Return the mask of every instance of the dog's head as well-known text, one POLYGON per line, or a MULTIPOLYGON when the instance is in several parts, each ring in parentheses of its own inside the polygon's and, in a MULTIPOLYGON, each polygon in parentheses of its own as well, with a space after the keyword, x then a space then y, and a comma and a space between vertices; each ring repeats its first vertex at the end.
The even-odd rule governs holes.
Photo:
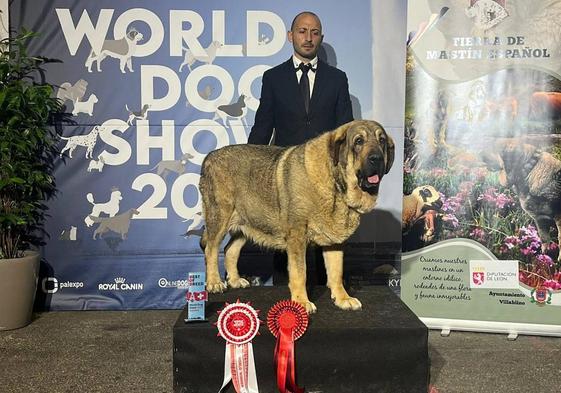
POLYGON ((536 156, 537 148, 532 145, 521 143, 517 141, 508 140, 496 143, 493 149, 489 151, 485 151, 481 153, 481 158, 487 168, 491 171, 499 171, 499 181, 501 185, 506 187, 515 184, 520 180, 524 181, 529 172, 536 163, 536 156))
POLYGON ((429 185, 425 185, 417 187, 413 190, 411 195, 415 195, 414 196, 417 201, 417 204, 419 213, 425 212, 429 210, 441 211, 443 204, 442 199, 439 193, 433 186, 429 185))
POLYGON ((359 120, 348 123, 333 132, 331 144, 331 152, 334 165, 344 167, 347 174, 353 176, 361 190, 372 195, 377 194, 382 177, 389 172, 394 160, 395 152, 395 146, 393 140, 379 123, 372 121, 359 120))
POLYGON ((122 200, 122 195, 119 189, 115 187, 112 187, 111 192, 110 199, 115 200, 122 200))
POLYGON ((143 39, 143 35, 134 28, 133 28, 128 31, 127 36, 128 39, 134 42, 138 42, 142 40, 143 39))
POLYGON ((349 207, 362 214, 372 210, 375 206, 377 199, 380 183, 384 175, 388 173, 393 163, 394 157, 394 143, 392 138, 387 134, 382 126, 378 122, 361 120, 348 123, 331 132, 329 136, 328 147, 331 157, 335 185, 338 191, 343 194, 346 202, 349 207))
POLYGON ((181 157, 181 161, 187 161, 191 159, 195 158, 193 155, 188 152, 184 153, 181 157))

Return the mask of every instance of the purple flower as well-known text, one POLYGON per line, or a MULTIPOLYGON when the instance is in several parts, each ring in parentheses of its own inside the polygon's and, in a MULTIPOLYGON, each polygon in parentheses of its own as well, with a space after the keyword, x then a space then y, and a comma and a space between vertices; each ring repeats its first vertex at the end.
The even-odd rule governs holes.
POLYGON ((514 205, 514 199, 511 197, 503 193, 499 193, 495 188, 491 187, 486 190, 484 194, 480 195, 477 199, 479 201, 483 201, 499 209, 502 209, 507 206, 514 205))
POLYGON ((444 222, 450 223, 453 228, 457 228, 459 225, 459 221, 457 217, 453 214, 445 214, 442 218, 444 222))
POLYGON ((513 248, 517 245, 520 244, 520 240, 515 236, 509 236, 505 238, 504 243, 504 244, 508 250, 509 248, 509 250, 513 248))
POLYGON ((542 284, 546 287, 555 290, 561 289, 561 283, 557 282, 553 280, 547 280, 542 284))
POLYGON ((486 235, 485 231, 481 228, 477 227, 471 231, 469 235, 474 239, 481 242, 485 241, 487 233, 486 235))
POLYGON ((549 267, 551 267, 553 266, 553 262, 552 258, 547 255, 543 254, 541 254, 537 256, 537 260, 543 264, 549 267))
POLYGON ((462 207, 463 203, 463 202, 462 198, 458 197, 457 195, 449 198, 447 198, 444 194, 440 193, 441 199, 443 203, 442 210, 446 213, 455 213, 462 207))

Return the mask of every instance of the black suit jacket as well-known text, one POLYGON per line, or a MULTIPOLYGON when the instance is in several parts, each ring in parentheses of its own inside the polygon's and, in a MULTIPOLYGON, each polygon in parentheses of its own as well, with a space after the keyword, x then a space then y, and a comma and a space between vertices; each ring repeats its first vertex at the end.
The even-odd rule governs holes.
POLYGON ((320 60, 318 61, 310 104, 309 113, 305 111, 303 99, 300 91, 292 57, 288 61, 268 70, 263 74, 260 104, 255 117, 255 121, 248 139, 249 144, 268 144, 275 128, 275 145, 282 146, 290 146, 300 144, 326 131, 334 129, 343 124, 353 120, 352 109, 348 88, 348 81, 345 73, 320 60))

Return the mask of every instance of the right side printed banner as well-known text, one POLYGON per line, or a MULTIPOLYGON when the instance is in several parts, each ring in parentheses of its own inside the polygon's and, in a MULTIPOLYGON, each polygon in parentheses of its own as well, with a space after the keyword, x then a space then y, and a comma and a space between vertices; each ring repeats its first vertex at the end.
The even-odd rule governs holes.
POLYGON ((405 124, 403 235, 401 294, 403 300, 430 328, 552 335, 561 335, 561 256, 559 249, 561 229, 561 1, 493 0, 419 0, 408 2, 408 40, 405 124))

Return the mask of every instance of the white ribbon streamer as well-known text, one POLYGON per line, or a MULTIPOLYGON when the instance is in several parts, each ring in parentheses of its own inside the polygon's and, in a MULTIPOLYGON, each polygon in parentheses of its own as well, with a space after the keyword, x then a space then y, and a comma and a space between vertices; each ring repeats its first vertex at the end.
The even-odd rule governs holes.
POLYGON ((252 342, 248 343, 239 345, 228 343, 226 344, 224 370, 224 376, 223 383, 218 393, 222 393, 226 386, 235 379, 238 383, 233 383, 237 393, 259 393, 256 372, 252 342))

